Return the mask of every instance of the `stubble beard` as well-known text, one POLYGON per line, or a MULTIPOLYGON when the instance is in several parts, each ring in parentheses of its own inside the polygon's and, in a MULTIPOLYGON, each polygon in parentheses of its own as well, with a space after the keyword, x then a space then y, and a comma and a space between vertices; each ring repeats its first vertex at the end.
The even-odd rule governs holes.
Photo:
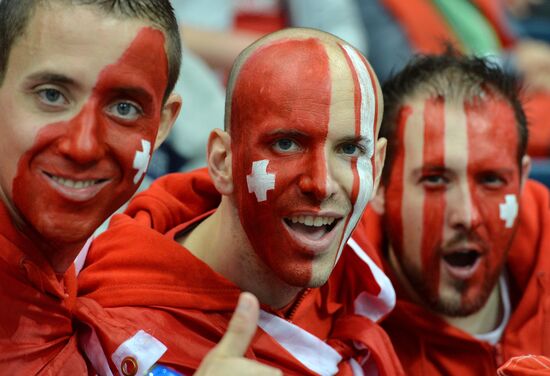
POLYGON ((452 317, 463 317, 471 315, 478 311, 485 305, 497 283, 502 270, 502 266, 496 269, 496 272, 484 278, 479 292, 472 296, 468 296, 468 292, 472 287, 470 281, 458 280, 451 280, 446 288, 451 292, 443 295, 436 291, 429 285, 430 277, 423 274, 421 270, 402 264, 401 267, 415 292, 428 309, 442 315, 452 317))

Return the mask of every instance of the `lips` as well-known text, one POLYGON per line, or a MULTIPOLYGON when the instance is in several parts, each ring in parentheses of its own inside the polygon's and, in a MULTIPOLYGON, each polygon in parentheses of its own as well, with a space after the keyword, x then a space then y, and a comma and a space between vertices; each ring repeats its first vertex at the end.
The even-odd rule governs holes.
POLYGON ((104 187, 110 183, 111 179, 104 178, 94 179, 80 179, 63 177, 42 171, 42 175, 51 187, 66 199, 71 201, 82 202, 90 200, 96 196, 104 187))
POLYGON ((294 241, 313 254, 321 254, 328 250, 334 239, 338 231, 336 229, 342 221, 342 216, 337 215, 299 214, 285 217, 283 221, 286 229, 294 241))

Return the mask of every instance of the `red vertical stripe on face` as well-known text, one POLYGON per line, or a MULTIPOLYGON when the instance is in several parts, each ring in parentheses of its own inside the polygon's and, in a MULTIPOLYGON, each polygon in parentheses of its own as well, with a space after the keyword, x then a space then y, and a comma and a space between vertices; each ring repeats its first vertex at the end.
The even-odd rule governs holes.
MULTIPOLYGON (((355 123, 355 136, 359 137, 361 133, 361 99, 362 101, 360 86, 358 77, 357 73, 354 68, 353 64, 350 58, 344 49, 342 45, 339 45, 340 48, 347 61, 352 77, 354 85, 354 101, 355 123)), ((357 161, 356 159, 351 162, 352 164, 352 170, 354 176, 351 199, 353 205, 356 202, 360 188, 360 184, 357 167, 357 161)))
MULTIPOLYGON (((349 56, 341 44, 339 44, 340 49, 346 60, 353 79, 354 91, 354 102, 355 124, 355 136, 358 137, 361 133, 361 101, 362 99, 360 85, 358 75, 349 56)), ((360 188, 360 180, 357 165, 357 159, 351 160, 351 165, 353 176, 353 184, 351 194, 351 204, 353 205, 356 203, 360 188)), ((348 226, 352 216, 348 215, 344 228, 345 230, 348 226)), ((341 243, 347 231, 343 231, 341 236, 340 243, 341 243)), ((338 257, 338 254, 334 256, 338 257)))
POLYGON ((409 106, 403 106, 399 111, 396 117, 396 130, 394 140, 390 141, 395 143, 395 149, 392 160, 391 173, 389 180, 385 187, 385 205, 384 226, 392 236, 391 240, 397 259, 402 256, 404 246, 403 241, 404 237, 403 228, 403 218, 402 213, 404 186, 404 164, 405 150, 404 146, 405 128, 414 110, 409 106))
POLYGON ((367 62, 363 55, 360 54, 360 56, 367 69, 372 83, 373 83, 372 88, 374 92, 375 100, 375 111, 373 127, 373 132, 372 136, 374 152, 371 160, 373 175, 374 180, 376 176, 376 171, 377 167, 375 163, 376 151, 375 145, 376 143, 376 132, 378 123, 379 111, 379 94, 377 86, 374 84, 377 80, 377 79, 369 64, 367 62))
MULTIPOLYGON (((434 289, 433 293, 437 293, 439 284, 440 271, 438 267, 434 267, 436 259, 439 266, 439 255, 432 254, 435 248, 434 239, 438 239, 443 237, 444 225, 444 219, 446 200, 444 192, 431 192, 426 194, 424 202, 423 217, 423 227, 421 248, 422 252, 421 257, 423 272, 426 277, 428 285, 434 289), (440 236, 434 236, 434 234, 440 234, 440 236)), ((424 137, 423 166, 445 166, 445 136, 445 111, 444 113, 445 103, 444 98, 439 97, 428 99, 425 104, 424 115, 424 137)))

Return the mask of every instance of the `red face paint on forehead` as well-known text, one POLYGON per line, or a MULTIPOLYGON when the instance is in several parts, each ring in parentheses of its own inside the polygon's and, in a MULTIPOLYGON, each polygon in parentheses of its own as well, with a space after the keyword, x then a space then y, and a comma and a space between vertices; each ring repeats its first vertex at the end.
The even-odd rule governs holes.
POLYGON ((276 130, 279 126, 284 127, 291 120, 298 131, 302 128, 308 133, 314 132, 325 138, 328 130, 328 109, 330 105, 330 92, 331 86, 327 54, 323 45, 316 39, 286 40, 275 42, 259 48, 241 68, 233 93, 231 112, 231 132, 236 144, 242 143, 241 138, 249 136, 253 128, 261 127, 276 130))
POLYGON ((167 64, 163 32, 144 26, 116 63, 107 66, 102 70, 88 99, 76 117, 70 120, 46 125, 39 131, 34 144, 19 160, 17 174, 13 182, 13 202, 28 224, 48 243, 60 248, 84 241, 107 217, 130 197, 136 189, 135 178, 140 181, 153 147, 160 122, 163 98, 167 83, 167 64))
POLYGON ((507 227, 501 207, 513 196, 513 201, 519 194, 519 171, 516 160, 517 134, 513 112, 508 104, 493 98, 477 98, 462 105, 458 102, 445 102, 441 99, 428 99, 424 105, 424 139, 420 151, 406 149, 415 143, 406 137, 418 137, 413 134, 406 136, 401 128, 398 133, 398 141, 404 146, 396 153, 386 197, 387 212, 385 220, 390 232, 390 238, 401 267, 412 286, 432 308, 448 314, 470 314, 484 304, 499 276, 513 233, 513 226, 507 227), (415 218, 416 205, 401 206, 401 202, 423 203, 420 233, 422 237, 418 248, 402 240, 419 231, 415 218), (422 163, 418 162, 417 154, 422 152, 422 163))
POLYGON ((468 138, 470 142, 469 166, 473 166, 481 167, 486 166, 493 167, 492 163, 500 163, 503 169, 518 170, 517 153, 519 145, 519 137, 515 115, 509 103, 493 94, 490 93, 482 98, 476 97, 472 100, 464 104, 465 109, 468 119, 468 138), (493 142, 487 142, 488 139, 493 140, 493 142))

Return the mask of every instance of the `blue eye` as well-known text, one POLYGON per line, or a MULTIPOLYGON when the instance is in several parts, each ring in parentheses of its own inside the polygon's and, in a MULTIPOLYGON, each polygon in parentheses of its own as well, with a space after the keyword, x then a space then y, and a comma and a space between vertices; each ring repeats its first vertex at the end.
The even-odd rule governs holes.
POLYGON ((36 91, 41 102, 49 106, 61 106, 67 104, 68 102, 64 96, 59 90, 52 88, 47 88, 36 91))
POLYGON ((277 141, 277 146, 282 150, 288 150, 293 146, 293 142, 291 140, 287 139, 285 139, 277 141))
POLYGON ((357 143, 350 142, 346 142, 339 145, 337 150, 342 154, 347 157, 358 157, 364 154, 365 154, 365 150, 363 146, 357 144, 357 143))
POLYGON ((496 173, 495 173, 487 172, 489 173, 481 174, 477 179, 479 183, 483 185, 487 188, 493 189, 497 189, 502 187, 506 185, 507 183, 505 179, 496 173))
POLYGON ((118 102, 111 105, 107 108, 107 112, 113 116, 125 120, 135 120, 142 115, 142 110, 136 105, 130 102, 118 102))
POLYGON ((274 150, 280 153, 291 152, 297 151, 300 150, 300 146, 293 140, 288 138, 284 138, 278 140, 274 142, 273 147, 274 150))
POLYGON ((342 146, 342 151, 343 153, 348 155, 352 155, 356 153, 358 149, 356 145, 350 144, 346 144, 342 146))
POLYGON ((56 90, 50 89, 48 89, 44 91, 44 96, 47 100, 51 102, 55 102, 61 97, 61 93, 60 93, 56 90))
POLYGON ((429 175, 422 176, 420 179, 421 184, 425 186, 423 187, 430 188, 444 188, 449 182, 448 178, 443 175, 435 174, 427 174, 429 175))
POLYGON ((132 105, 131 105, 128 103, 120 103, 118 104, 117 105, 117 112, 122 116, 127 116, 131 114, 132 110, 135 110, 132 105))

